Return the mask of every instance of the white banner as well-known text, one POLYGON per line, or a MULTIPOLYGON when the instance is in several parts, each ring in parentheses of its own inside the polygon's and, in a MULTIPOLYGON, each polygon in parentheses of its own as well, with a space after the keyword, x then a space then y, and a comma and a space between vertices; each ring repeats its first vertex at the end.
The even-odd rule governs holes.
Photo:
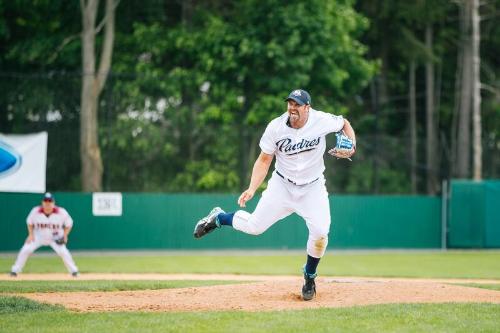
POLYGON ((0 192, 25 192, 42 193, 46 191, 46 170, 47 148, 48 135, 46 131, 41 133, 22 135, 10 135, 0 134, 0 192))

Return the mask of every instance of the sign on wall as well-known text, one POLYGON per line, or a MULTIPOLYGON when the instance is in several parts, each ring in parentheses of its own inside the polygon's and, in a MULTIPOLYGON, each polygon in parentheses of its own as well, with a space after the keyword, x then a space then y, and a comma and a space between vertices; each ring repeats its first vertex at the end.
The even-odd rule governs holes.
POLYGON ((47 147, 48 135, 46 131, 34 134, 18 135, 12 135, 0 134, 0 192, 23 192, 42 193, 46 191, 46 171, 47 147))
POLYGON ((97 192, 92 194, 92 211, 94 216, 122 216, 122 194, 117 192, 97 192))

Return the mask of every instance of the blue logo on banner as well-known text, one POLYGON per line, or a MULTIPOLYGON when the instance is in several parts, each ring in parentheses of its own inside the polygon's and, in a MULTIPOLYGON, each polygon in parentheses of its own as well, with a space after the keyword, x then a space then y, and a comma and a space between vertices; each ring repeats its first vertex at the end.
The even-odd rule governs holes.
POLYGON ((16 171, 19 169, 22 163, 22 158, 20 154, 12 147, 4 142, 0 141, 0 178, 16 171))

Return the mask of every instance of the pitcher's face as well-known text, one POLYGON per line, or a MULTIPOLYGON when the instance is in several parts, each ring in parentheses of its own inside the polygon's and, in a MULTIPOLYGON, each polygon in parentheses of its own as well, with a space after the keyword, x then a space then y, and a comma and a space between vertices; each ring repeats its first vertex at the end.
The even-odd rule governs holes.
POLYGON ((294 124, 295 123, 304 123, 307 119, 309 109, 309 105, 305 104, 306 105, 301 105, 299 104, 295 101, 291 99, 287 101, 287 110, 289 115, 290 121, 290 123, 294 124))

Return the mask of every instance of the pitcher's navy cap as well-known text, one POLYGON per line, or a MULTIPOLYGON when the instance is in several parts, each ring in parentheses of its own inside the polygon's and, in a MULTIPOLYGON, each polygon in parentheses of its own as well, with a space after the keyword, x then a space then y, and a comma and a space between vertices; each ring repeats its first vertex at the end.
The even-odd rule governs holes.
POLYGON ((298 103, 300 105, 310 105, 311 103, 311 98, 308 92, 304 90, 300 89, 296 89, 291 92, 286 100, 287 101, 291 99, 298 103))
POLYGON ((46 192, 43 197, 43 201, 54 201, 54 197, 53 196, 50 192, 46 192))

